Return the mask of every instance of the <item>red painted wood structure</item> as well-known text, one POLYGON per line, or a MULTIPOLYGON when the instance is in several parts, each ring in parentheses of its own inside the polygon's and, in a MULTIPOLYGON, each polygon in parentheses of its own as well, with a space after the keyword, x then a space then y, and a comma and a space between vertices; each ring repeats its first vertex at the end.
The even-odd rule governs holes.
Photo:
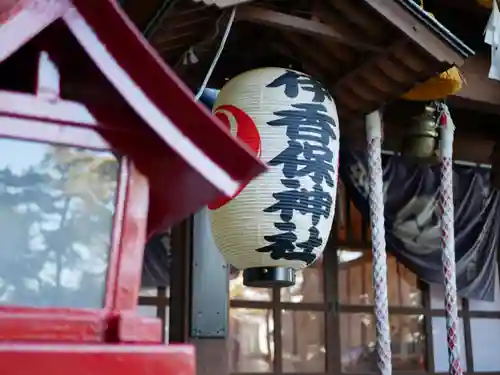
POLYGON ((23 375, 40 371, 54 375, 65 374, 69 371, 75 374, 139 374, 144 371, 166 375, 181 374, 194 374, 194 353, 190 346, 162 345, 160 320, 136 316, 135 310, 138 297, 143 250, 147 236, 181 219, 222 195, 230 196, 266 168, 243 145, 230 136, 218 120, 193 100, 192 95, 155 53, 113 0, 34 0, 2 2, 0 9, 3 15, 0 30, 0 63, 25 49, 35 52, 32 63, 37 66, 36 88, 32 94, 0 90, 0 138, 12 138, 101 150, 112 150, 115 155, 120 155, 120 173, 104 301, 101 309, 43 308, 0 306, 0 369, 11 375, 23 375), (65 78, 72 79, 97 82, 110 95, 106 107, 96 102, 91 94, 79 94, 77 100, 66 94, 65 78))

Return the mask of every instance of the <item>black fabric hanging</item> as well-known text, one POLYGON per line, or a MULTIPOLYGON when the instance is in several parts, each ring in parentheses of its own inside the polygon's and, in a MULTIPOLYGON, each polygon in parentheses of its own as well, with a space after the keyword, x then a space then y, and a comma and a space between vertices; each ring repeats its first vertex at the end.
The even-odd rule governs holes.
POLYGON ((172 250, 170 244, 170 232, 159 235, 156 235, 151 238, 146 245, 144 252, 144 256, 141 286, 144 287, 157 287, 162 286, 166 287, 170 285, 170 278, 171 256, 172 250))
MULTIPOLYGON (((386 238, 388 250, 398 260, 423 280, 430 283, 442 283, 442 266, 440 244, 440 224, 438 194, 440 179, 440 171, 439 166, 432 167, 411 165, 399 156, 384 157, 384 182, 386 238)), ((457 269, 457 286, 459 295, 464 298, 493 301, 496 261, 496 255, 499 239, 500 222, 499 217, 499 193, 490 187, 488 170, 483 168, 454 165, 455 242, 457 269)), ((341 150, 340 175, 356 206, 367 220, 369 219, 368 187, 368 166, 366 153, 345 150, 341 150)))

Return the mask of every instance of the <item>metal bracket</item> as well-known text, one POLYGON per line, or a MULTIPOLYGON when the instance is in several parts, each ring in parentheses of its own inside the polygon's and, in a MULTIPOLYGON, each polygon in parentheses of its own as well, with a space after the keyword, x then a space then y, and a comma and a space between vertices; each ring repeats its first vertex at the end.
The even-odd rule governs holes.
POLYGON ((229 275, 228 266, 216 246, 213 240, 209 218, 210 212, 206 207, 194 216, 193 231, 192 282, 191 309, 191 338, 226 338, 228 332, 229 284, 229 275))

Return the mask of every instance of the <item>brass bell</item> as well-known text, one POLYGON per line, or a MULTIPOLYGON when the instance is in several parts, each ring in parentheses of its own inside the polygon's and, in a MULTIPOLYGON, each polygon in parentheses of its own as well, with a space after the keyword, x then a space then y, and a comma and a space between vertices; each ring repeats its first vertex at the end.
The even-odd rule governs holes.
POLYGON ((413 118, 411 129, 403 140, 402 147, 402 155, 418 162, 432 163, 437 162, 438 130, 438 118, 435 106, 429 104, 425 106, 424 113, 413 118))

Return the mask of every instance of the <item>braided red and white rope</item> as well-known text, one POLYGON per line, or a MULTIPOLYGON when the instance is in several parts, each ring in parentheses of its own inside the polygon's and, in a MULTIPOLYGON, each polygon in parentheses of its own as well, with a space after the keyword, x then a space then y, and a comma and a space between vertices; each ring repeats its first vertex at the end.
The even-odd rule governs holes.
POLYGON ((372 233, 373 271, 373 280, 375 299, 376 337, 377 362, 380 375, 392 375, 389 315, 388 307, 387 262, 385 235, 383 176, 381 154, 382 126, 379 112, 376 111, 366 116, 366 129, 368 152, 369 182, 369 192, 370 214, 372 233))
POLYGON ((440 156, 441 156, 441 176, 439 200, 441 219, 441 243, 445 293, 445 310, 447 337, 449 360, 449 375, 462 375, 463 371, 460 360, 460 345, 458 333, 458 320, 457 297, 455 257, 454 220, 453 187, 453 170, 452 161, 454 132, 455 128, 447 106, 442 104, 442 111, 440 114, 439 122, 441 129, 440 156))

